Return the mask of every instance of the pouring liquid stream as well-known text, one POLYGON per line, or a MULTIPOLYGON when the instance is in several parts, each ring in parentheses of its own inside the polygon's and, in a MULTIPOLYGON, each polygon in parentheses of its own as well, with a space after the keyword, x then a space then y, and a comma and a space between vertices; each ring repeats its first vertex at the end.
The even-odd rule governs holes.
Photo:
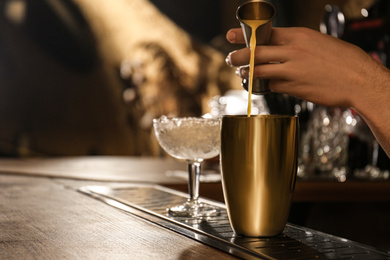
POLYGON ((250 56, 249 71, 249 75, 248 96, 248 105, 247 116, 250 117, 251 115, 251 99, 252 93, 253 79, 254 69, 255 51, 257 43, 256 40, 256 32, 257 28, 263 24, 264 24, 270 20, 245 20, 241 20, 251 28, 251 34, 249 48, 250 46, 250 56))

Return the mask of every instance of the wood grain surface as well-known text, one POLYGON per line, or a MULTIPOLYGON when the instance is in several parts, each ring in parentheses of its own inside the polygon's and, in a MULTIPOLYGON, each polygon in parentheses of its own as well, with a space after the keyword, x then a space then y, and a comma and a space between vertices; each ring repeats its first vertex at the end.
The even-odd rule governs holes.
MULTIPOLYGON (((0 159, 0 259, 159 259, 229 259, 233 257, 223 252, 114 208, 77 191, 78 188, 87 185, 113 185, 135 183, 155 183, 186 192, 187 183, 185 179, 166 175, 167 170, 185 170, 186 166, 183 162, 153 158, 131 157, 109 157, 72 157, 52 158, 0 159)), ((359 202, 372 203, 388 203, 390 199, 390 182, 349 182, 343 183, 329 182, 297 181, 294 194, 294 202, 302 202, 313 207, 319 203, 353 203, 359 202)), ((200 184, 201 196, 223 202, 222 186, 219 181, 200 184)), ((335 225, 335 229, 326 231, 317 226, 313 228, 348 238, 356 238, 349 233, 337 234, 343 226, 335 225)), ((383 244, 375 243, 369 240, 353 239, 375 246, 386 248, 383 244)), ((387 235, 379 237, 387 241, 387 235)), ((326 219, 319 223, 329 223, 326 219)), ((353 224, 356 228, 362 223, 353 224)), ((379 236, 379 232, 370 233, 379 236)))
POLYGON ((83 185, 92 185, 97 183, 41 177, 0 175, 0 259, 206 259, 234 259, 234 257, 215 249, 141 219, 135 216, 127 214, 80 193, 76 189, 83 185))

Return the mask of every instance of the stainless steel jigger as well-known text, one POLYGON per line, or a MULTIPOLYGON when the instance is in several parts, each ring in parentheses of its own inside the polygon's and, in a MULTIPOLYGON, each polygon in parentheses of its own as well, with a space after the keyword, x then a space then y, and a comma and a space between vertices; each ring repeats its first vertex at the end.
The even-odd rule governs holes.
MULTIPOLYGON (((257 45, 268 45, 270 39, 272 28, 272 23, 276 13, 274 6, 268 2, 264 1, 254 0, 256 1, 249 1, 239 6, 236 13, 236 16, 239 21, 245 37, 246 44, 249 48, 250 38, 252 33, 251 31, 251 27, 244 23, 243 20, 269 20, 267 22, 257 28, 256 32, 256 39, 257 45)), ((257 79, 253 78, 252 94, 262 95, 270 92, 269 85, 269 80, 265 79, 257 79)), ((249 84, 249 79, 244 79, 242 83, 244 89, 248 90, 249 84)))

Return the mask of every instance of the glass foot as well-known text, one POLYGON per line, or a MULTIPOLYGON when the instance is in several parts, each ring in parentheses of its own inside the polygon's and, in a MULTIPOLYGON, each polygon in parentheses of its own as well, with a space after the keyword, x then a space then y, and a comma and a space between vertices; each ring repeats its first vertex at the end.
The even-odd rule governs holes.
POLYGON ((217 216, 221 213, 220 212, 218 208, 211 205, 201 203, 197 201, 193 202, 194 201, 188 201, 181 205, 174 206, 168 209, 168 212, 170 216, 179 217, 186 217, 199 218, 217 216))

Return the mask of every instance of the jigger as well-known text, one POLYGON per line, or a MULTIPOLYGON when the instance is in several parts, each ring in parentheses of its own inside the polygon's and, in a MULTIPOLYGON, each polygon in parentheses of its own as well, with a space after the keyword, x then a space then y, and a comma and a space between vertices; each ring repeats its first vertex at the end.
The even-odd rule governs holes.
MULTIPOLYGON (((238 7, 236 14, 237 19, 239 21, 244 34, 246 45, 248 48, 252 32, 251 27, 242 21, 245 20, 269 20, 267 22, 257 28, 256 32, 256 41, 257 45, 268 45, 270 39, 272 28, 272 23, 276 13, 274 6, 268 2, 264 1, 248 1, 238 7)), ((265 94, 270 92, 269 85, 269 80, 265 79, 254 79, 252 87, 252 94, 256 94, 260 95, 265 94)), ((249 83, 247 79, 244 79, 242 83, 243 88, 248 90, 248 85, 249 83)))

